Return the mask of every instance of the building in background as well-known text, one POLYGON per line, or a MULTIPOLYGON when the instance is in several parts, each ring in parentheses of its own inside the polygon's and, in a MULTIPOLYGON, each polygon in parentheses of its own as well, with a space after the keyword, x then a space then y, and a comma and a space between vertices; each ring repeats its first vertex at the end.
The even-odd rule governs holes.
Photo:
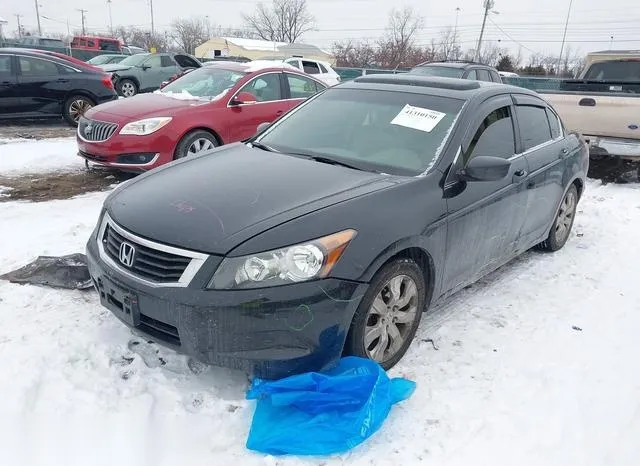
POLYGON ((335 64, 335 59, 332 54, 313 45, 296 43, 292 44, 260 40, 226 37, 217 37, 211 39, 194 49, 196 58, 212 58, 229 56, 236 57, 244 57, 254 60, 269 57, 269 58, 280 57, 284 58, 289 57, 296 56, 328 62, 332 65, 335 64))

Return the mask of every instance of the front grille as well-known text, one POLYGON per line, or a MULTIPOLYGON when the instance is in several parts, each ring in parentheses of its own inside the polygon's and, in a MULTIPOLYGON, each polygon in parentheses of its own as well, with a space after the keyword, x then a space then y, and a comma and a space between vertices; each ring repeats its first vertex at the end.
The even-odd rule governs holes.
POLYGON ((95 120, 91 120, 84 117, 81 117, 78 124, 78 135, 85 140, 93 142, 100 142, 105 141, 113 135, 119 126, 114 123, 103 122, 95 120))
POLYGON ((176 327, 152 318, 142 313, 140 315, 140 321, 138 328, 151 336, 155 338, 176 346, 180 346, 181 343, 178 331, 176 327))
POLYGON ((193 258, 178 255, 142 245, 123 236, 107 223, 102 239, 104 250, 107 255, 122 267, 129 270, 134 274, 144 279, 159 283, 171 283, 178 282, 193 258), (125 266, 120 259, 120 251, 122 243, 126 241, 134 248, 131 267, 125 266))

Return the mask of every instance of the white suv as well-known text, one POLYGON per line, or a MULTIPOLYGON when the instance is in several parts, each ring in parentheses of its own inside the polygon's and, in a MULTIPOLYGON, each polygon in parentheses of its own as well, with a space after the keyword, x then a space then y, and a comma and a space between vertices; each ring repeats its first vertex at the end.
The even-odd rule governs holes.
POLYGON ((281 61, 289 64, 320 80, 329 86, 335 85, 341 82, 341 78, 332 68, 330 64, 326 62, 313 59, 294 57, 287 58, 281 57, 268 56, 260 59, 261 60, 276 61, 281 61))

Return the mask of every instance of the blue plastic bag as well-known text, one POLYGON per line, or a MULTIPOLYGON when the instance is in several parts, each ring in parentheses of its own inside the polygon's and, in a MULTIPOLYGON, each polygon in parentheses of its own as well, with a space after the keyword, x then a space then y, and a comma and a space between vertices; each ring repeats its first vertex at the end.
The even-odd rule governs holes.
POLYGON ((390 379, 378 363, 372 360, 354 357, 342 358, 337 367, 322 373, 315 372, 296 375, 276 381, 254 380, 247 394, 247 399, 258 399, 246 446, 252 450, 273 455, 293 454, 298 455, 325 455, 346 452, 363 442, 379 429, 388 415, 392 405, 410 397, 415 389, 415 382, 400 378, 390 379))

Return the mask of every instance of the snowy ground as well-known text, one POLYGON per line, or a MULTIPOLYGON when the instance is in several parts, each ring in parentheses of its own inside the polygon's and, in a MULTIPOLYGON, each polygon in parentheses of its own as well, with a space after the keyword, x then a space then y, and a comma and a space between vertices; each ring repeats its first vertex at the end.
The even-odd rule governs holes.
MULTIPOLYGON (((640 185, 603 185, 589 182, 570 242, 557 254, 529 253, 425 316, 416 339, 405 359, 391 372, 418 382, 414 396, 394 408, 388 420, 370 441, 345 456, 319 459, 266 457, 248 452, 244 446, 254 405, 244 400, 245 375, 214 367, 194 375, 184 358, 162 349, 167 365, 159 368, 145 345, 132 346, 132 334, 102 307, 92 292, 71 292, 0 283, 0 462, 9 466, 62 465, 68 466, 213 465, 424 465, 623 466, 638 464, 640 429, 640 287, 638 281, 640 254, 640 185), (434 339, 437 350, 425 339, 434 339)), ((82 251, 106 193, 94 193, 67 200, 39 203, 9 202, 0 204, 0 274, 19 267, 41 254, 63 254, 82 251)), ((14 144, 0 146, 0 159, 6 148, 14 144)))
POLYGON ((77 155, 77 144, 75 138, 65 138, 38 140, 32 140, 26 139, 22 140, 0 139, 0 176, 16 176, 33 173, 57 171, 68 171, 84 167, 84 161, 77 155))

